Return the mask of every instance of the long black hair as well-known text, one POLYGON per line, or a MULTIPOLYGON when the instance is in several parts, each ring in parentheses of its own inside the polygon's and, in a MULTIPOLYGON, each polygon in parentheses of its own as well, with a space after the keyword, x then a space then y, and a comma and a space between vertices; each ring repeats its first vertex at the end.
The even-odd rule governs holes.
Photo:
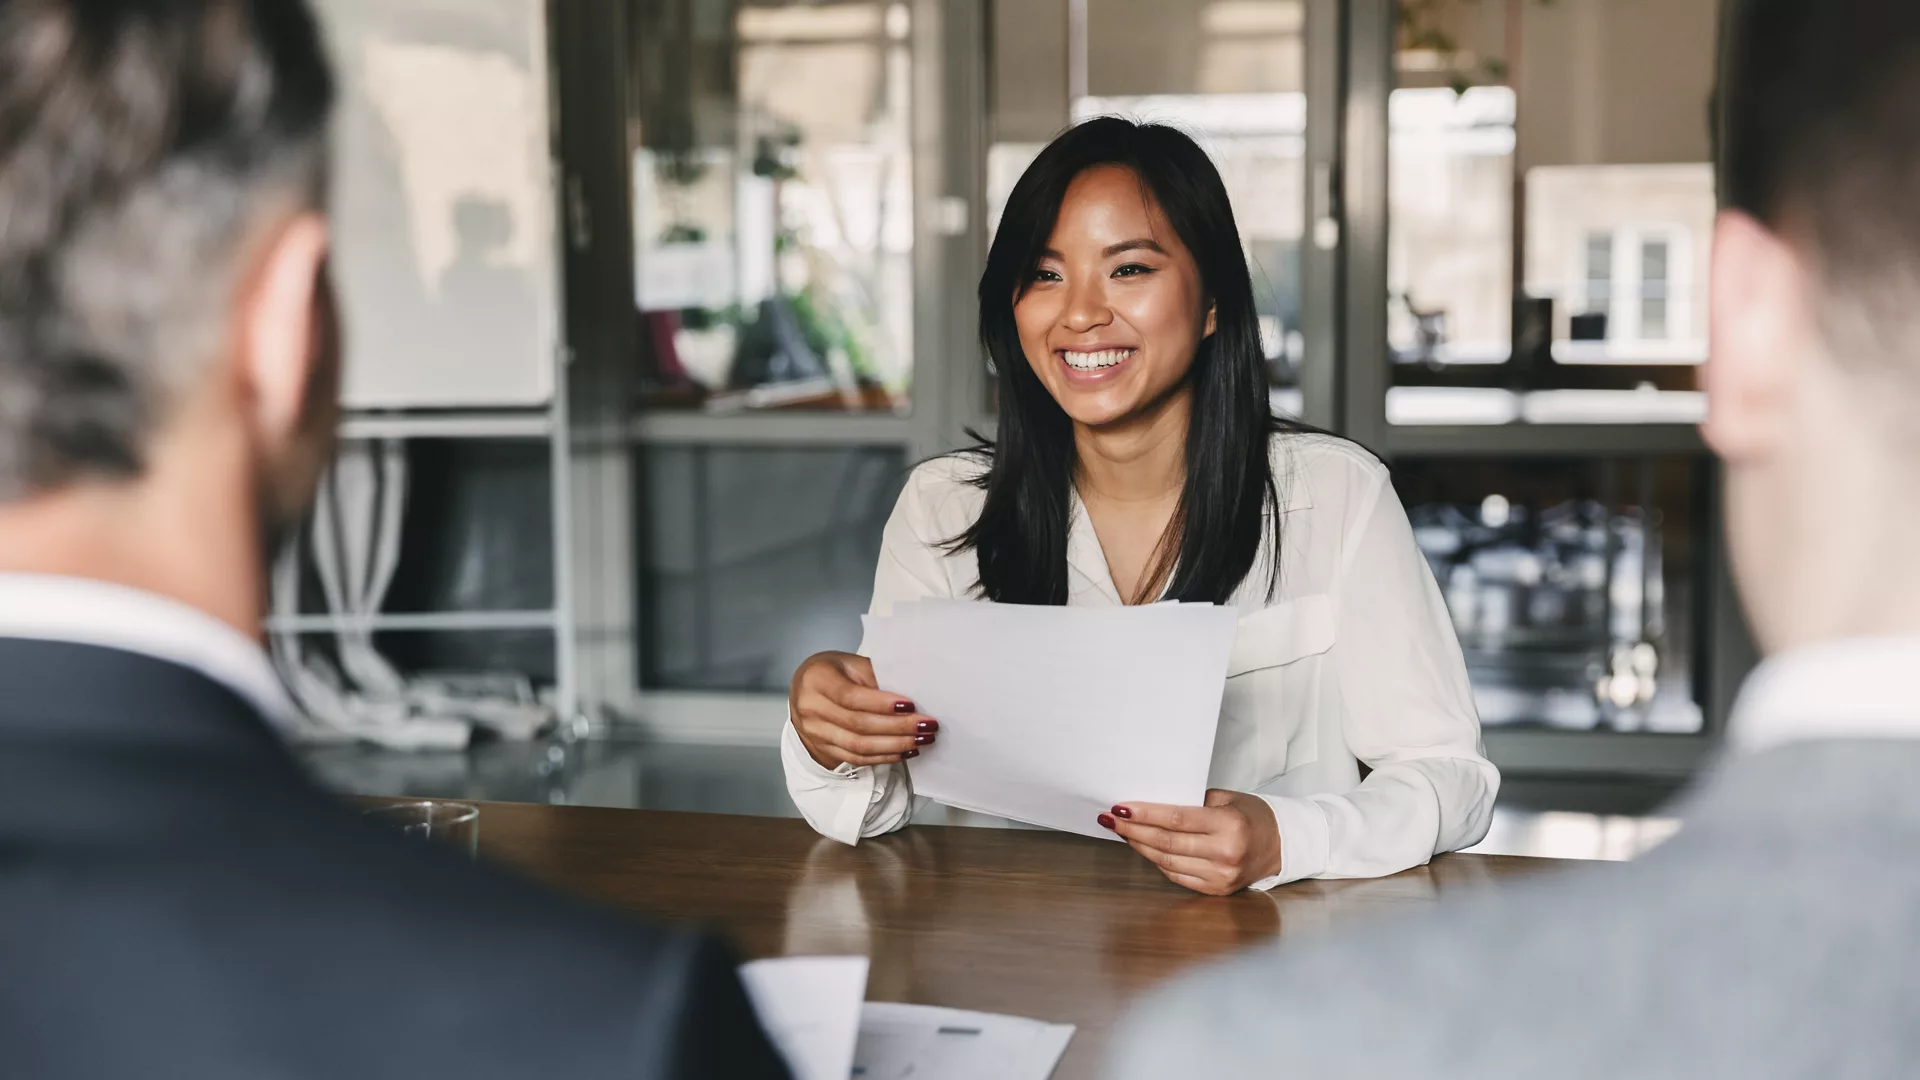
POLYGON ((1072 181, 1091 167, 1116 164, 1133 172, 1197 261, 1205 301, 1214 309, 1216 331, 1201 342, 1187 378, 1192 393, 1182 493, 1149 575, 1165 599, 1225 604, 1261 559, 1264 527, 1272 524, 1270 594, 1280 579, 1279 500, 1268 443, 1275 431, 1309 430, 1272 415, 1252 283, 1224 182, 1206 154, 1189 136, 1171 127, 1110 117, 1089 120, 1066 131, 1041 152, 1014 186, 979 284, 980 336, 1000 376, 997 439, 973 449, 990 463, 977 482, 987 493, 980 517, 948 547, 977 553, 980 594, 996 602, 1063 606, 1068 598, 1067 546, 1076 458, 1072 424, 1023 355, 1013 307, 1031 281, 1072 181))

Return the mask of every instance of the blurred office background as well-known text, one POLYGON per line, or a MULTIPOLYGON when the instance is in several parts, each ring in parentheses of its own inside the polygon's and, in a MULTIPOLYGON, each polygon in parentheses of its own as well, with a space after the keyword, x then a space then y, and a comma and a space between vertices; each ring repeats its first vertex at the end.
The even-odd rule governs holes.
POLYGON ((975 339, 974 283, 1007 191, 1042 145, 1072 120, 1113 112, 1178 124, 1201 139, 1226 176, 1255 276, 1275 407, 1354 438, 1387 458, 1465 646, 1492 757, 1509 775, 1494 846, 1616 858, 1658 841, 1672 826, 1645 814, 1710 755, 1739 680, 1753 663, 1718 538, 1715 468, 1696 435, 1713 187, 1708 120, 1717 0, 462 0, 319 0, 347 79, 336 198, 352 343, 346 454, 327 507, 281 571, 275 648, 323 707, 352 711, 385 700, 385 732, 453 697, 505 701, 459 737, 365 739, 338 725, 310 759, 348 789, 789 814, 775 750, 790 673, 812 651, 856 646, 882 526, 910 465, 991 429, 994 377, 975 339))

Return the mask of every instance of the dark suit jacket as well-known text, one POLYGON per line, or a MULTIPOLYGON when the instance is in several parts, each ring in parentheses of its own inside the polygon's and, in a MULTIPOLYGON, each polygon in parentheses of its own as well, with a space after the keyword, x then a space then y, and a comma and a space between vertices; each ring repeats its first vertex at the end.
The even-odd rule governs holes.
POLYGON ((0 639, 0 1075, 12 1080, 349 1078, 423 1080, 771 1077, 787 1075, 759 1029, 725 948, 711 938, 636 925, 366 822, 310 785, 258 712, 223 686, 190 670, 139 655, 89 646, 0 639))

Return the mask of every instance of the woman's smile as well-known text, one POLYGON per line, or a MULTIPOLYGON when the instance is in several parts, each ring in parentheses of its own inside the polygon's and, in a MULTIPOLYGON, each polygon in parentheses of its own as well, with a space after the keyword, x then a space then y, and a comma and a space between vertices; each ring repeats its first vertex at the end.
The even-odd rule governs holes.
POLYGON ((1077 347, 1056 349, 1054 354, 1064 363, 1068 383, 1080 386, 1104 384, 1118 377, 1139 351, 1134 347, 1077 347))

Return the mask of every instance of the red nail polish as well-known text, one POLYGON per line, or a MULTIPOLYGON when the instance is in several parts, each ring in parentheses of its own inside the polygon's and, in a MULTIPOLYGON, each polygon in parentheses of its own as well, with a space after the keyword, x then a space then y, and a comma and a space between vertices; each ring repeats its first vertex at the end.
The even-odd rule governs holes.
POLYGON ((938 732, 939 728, 939 722, 932 720, 924 720, 917 723, 916 727, 918 732, 924 734, 929 734, 938 732))
POLYGON ((913 703, 909 701, 896 701, 893 706, 893 711, 897 714, 903 715, 912 713, 916 711, 913 703))
POLYGON ((904 759, 909 759, 914 758, 920 755, 920 751, 917 749, 910 749, 903 752, 902 757, 904 759))
POLYGON ((921 734, 914 737, 915 745, 920 746, 930 745, 935 741, 935 737, 930 734, 921 734))
POLYGON ((1116 829, 1116 823, 1113 817, 1105 813, 1098 815, 1097 821, 1103 827, 1110 830, 1116 829))
POLYGON ((1123 819, 1130 819, 1134 816, 1130 808, 1123 806, 1116 806, 1112 808, 1112 814, 1123 819))

